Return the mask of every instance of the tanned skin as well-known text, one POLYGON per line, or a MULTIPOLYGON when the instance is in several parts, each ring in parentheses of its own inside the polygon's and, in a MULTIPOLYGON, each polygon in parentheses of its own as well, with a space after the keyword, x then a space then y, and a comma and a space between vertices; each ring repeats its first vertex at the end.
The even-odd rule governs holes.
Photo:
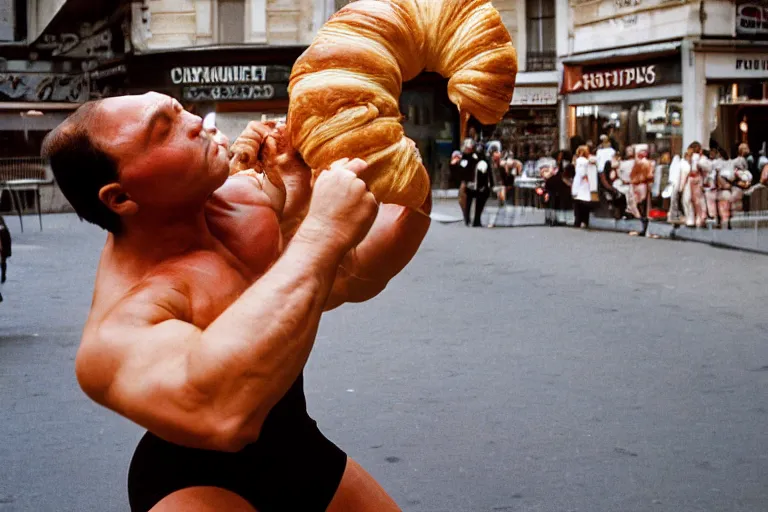
MULTIPOLYGON (((358 175, 367 165, 360 159, 338 161, 312 181, 311 173, 275 126, 251 122, 244 135, 258 150, 264 164, 280 174, 286 190, 281 196, 264 176, 246 172, 229 177, 227 141, 217 132, 204 130, 200 118, 189 113, 169 96, 152 93, 102 100, 92 118, 92 140, 117 162, 119 181, 102 187, 98 197, 121 218, 122 233, 109 235, 99 263, 92 306, 76 360, 78 382, 90 398, 170 442, 196 448, 234 452, 257 440, 265 417, 300 374, 312 349, 322 312, 348 302, 361 302, 376 296, 413 257, 429 227, 429 200, 419 212, 392 205, 378 205, 358 175)), ((340 486, 328 511, 396 511, 398 506, 366 471, 349 458, 340 486)), ((152 511, 254 511, 250 505, 232 492, 213 487, 194 487, 175 492, 156 505, 152 511)))

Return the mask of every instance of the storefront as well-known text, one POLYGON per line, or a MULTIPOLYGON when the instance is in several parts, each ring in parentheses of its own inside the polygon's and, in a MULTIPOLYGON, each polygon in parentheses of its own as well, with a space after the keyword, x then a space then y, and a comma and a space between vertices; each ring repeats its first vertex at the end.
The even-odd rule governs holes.
POLYGON ((237 137, 251 120, 261 120, 284 119, 288 110, 288 83, 292 65, 305 47, 290 47, 196 48, 192 47, 163 52, 136 54, 127 61, 127 72, 126 88, 129 93, 142 93, 150 90, 170 95, 179 100, 187 110, 203 117, 215 113, 217 127, 231 138, 237 137))
MULTIPOLYGON (((248 47, 239 48, 189 48, 135 55, 127 62, 128 72, 126 87, 128 93, 160 92, 177 98, 187 110, 203 117, 215 113, 216 126, 232 139, 238 136, 251 120, 285 120, 289 105, 288 86, 292 66, 306 47, 248 47)), ((400 103, 406 135, 416 142, 434 186, 438 188, 449 188, 449 165, 451 151, 458 146, 458 111, 447 97, 447 81, 438 75, 425 73, 404 85, 400 103)))
MULTIPOLYGON (((558 90, 556 85, 552 84, 531 85, 527 84, 518 84, 515 89, 509 109, 499 123, 492 125, 483 125, 473 118, 468 123, 469 136, 482 142, 497 141, 501 143, 502 150, 511 150, 515 157, 523 162, 534 162, 542 157, 549 157, 558 147, 558 90)), ((518 79, 526 75, 519 74, 518 79)))
POLYGON ((545 156, 550 156, 558 146, 558 91, 556 85, 522 85, 516 87, 509 110, 502 121, 496 126, 495 138, 501 141, 503 148, 511 150, 516 158, 524 162, 533 161, 545 156))
POLYGON ((726 51, 722 48, 718 51, 710 45, 709 51, 697 52, 697 58, 704 60, 704 71, 706 79, 707 103, 705 107, 708 113, 705 117, 712 141, 727 151, 734 158, 740 143, 748 143, 753 153, 757 153, 768 140, 768 48, 764 47, 762 52, 753 50, 726 51))
POLYGON ((682 151, 682 135, 683 111, 680 55, 650 57, 636 56, 635 60, 601 64, 589 63, 581 65, 569 64, 565 65, 562 92, 567 103, 567 131, 572 151, 580 144, 590 143, 597 144, 601 135, 607 135, 616 149, 622 151, 627 147, 636 144, 648 144, 651 155, 678 154, 682 151))

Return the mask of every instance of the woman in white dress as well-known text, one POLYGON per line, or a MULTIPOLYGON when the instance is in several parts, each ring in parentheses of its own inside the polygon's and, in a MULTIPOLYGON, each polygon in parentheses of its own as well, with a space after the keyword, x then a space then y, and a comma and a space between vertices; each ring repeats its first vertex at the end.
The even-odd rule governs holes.
MULTIPOLYGON (((571 189, 574 200, 574 213, 575 217, 574 226, 588 228, 589 226, 589 218, 591 210, 592 192, 593 185, 590 181, 590 154, 588 146, 584 145, 578 148, 575 157, 575 173, 571 189)), ((595 172, 594 185, 595 191, 597 186, 596 174, 595 172)))

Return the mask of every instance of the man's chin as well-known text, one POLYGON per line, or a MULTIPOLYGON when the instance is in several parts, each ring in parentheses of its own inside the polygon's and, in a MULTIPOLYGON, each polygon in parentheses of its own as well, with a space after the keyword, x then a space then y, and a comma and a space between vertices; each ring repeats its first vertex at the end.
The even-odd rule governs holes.
POLYGON ((211 174, 216 180, 219 185, 223 184, 229 176, 229 161, 225 158, 218 158, 212 163, 211 174))

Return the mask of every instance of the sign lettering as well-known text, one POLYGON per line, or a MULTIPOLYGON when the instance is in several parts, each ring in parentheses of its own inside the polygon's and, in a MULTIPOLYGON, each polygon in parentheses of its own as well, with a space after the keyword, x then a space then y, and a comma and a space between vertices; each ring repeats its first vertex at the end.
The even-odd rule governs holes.
POLYGON ((514 106, 539 105, 556 105, 558 100, 558 94, 557 87, 535 86, 518 86, 515 89, 511 105, 514 106))
POLYGON ((708 53, 705 58, 705 73, 707 78, 714 79, 735 79, 746 78, 763 79, 768 78, 768 55, 764 54, 732 53, 708 53))
POLYGON ((197 86, 184 87, 183 92, 183 96, 185 100, 198 102, 207 101, 231 101, 254 100, 267 100, 277 98, 283 98, 287 97, 287 84, 271 84, 237 85, 233 84, 231 85, 197 86))
POLYGON ((738 37, 761 38, 768 37, 768 6, 753 1, 749 3, 736 4, 736 33, 738 37))
POLYGON ((565 66, 562 93, 568 93, 589 92, 607 90, 628 89, 650 87, 681 82, 681 75, 680 62, 676 60, 642 63, 634 65, 626 65, 620 68, 565 66))
POLYGON ((203 66, 175 67, 170 70, 170 81, 175 85, 210 84, 254 84, 274 81, 276 82, 283 81, 287 82, 290 74, 290 68, 279 66, 233 65, 231 66, 203 66))

